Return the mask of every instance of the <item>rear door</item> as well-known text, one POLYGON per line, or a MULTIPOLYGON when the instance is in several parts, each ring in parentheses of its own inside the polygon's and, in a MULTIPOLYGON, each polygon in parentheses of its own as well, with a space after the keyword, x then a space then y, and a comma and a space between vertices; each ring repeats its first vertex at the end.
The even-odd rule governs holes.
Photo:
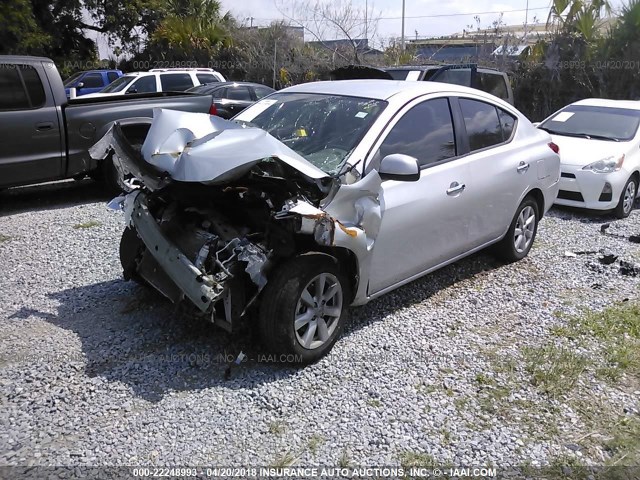
POLYGON ((372 161, 374 165, 387 155, 399 153, 417 158, 421 168, 420 179, 415 182, 405 182, 386 180, 382 182, 381 204, 383 211, 381 226, 373 250, 369 288, 369 294, 375 294, 422 273, 454 258, 468 250, 467 219, 470 206, 466 188, 471 181, 467 160, 457 156, 457 137, 454 130, 449 100, 444 97, 420 101, 407 108, 397 122, 388 129, 372 161))
POLYGON ((16 185, 57 178, 62 175, 64 164, 61 139, 61 126, 53 97, 43 72, 30 65, 0 64, 0 144, 0 185, 16 185))
POLYGON ((454 109, 459 108, 462 124, 458 129, 465 130, 469 164, 474 188, 469 188, 467 193, 470 200, 469 237, 474 247, 495 240, 504 234, 523 194, 537 179, 537 167, 528 163, 526 154, 518 143, 513 141, 517 124, 516 117, 505 110, 481 99, 459 97, 456 104, 456 99, 452 100, 454 109))

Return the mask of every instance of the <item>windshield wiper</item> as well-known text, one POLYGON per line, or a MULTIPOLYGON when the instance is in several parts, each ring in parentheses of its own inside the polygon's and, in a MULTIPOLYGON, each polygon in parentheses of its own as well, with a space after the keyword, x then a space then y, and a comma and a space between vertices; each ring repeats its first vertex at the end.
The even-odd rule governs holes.
POLYGON ((620 140, 619 138, 606 136, 602 135, 593 134, 578 132, 563 132, 557 131, 543 127, 538 126, 538 128, 547 132, 550 134, 556 135, 573 137, 589 139, 603 140, 619 142, 620 140))
POLYGON ((588 139, 605 140, 618 142, 620 141, 618 138, 614 137, 607 136, 594 134, 581 133, 577 133, 574 135, 583 137, 588 139))

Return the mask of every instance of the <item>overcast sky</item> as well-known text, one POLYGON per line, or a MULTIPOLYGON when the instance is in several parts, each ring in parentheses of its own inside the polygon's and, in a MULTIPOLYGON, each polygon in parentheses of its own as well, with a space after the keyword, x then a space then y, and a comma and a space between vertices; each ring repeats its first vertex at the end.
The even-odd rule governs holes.
MULTIPOLYGON (((405 33, 408 38, 414 38, 417 30, 418 36, 440 36, 460 32, 472 24, 475 25, 474 16, 480 17, 481 28, 488 28, 503 14, 503 22, 507 25, 523 25, 527 15, 526 10, 528 2, 528 23, 546 22, 551 0, 502 0, 497 2, 490 0, 453 0, 446 2, 439 0, 405 0, 405 33)), ((253 26, 267 26, 274 20, 285 19, 276 6, 275 0, 221 0, 223 13, 229 11, 240 21, 249 24, 248 18, 253 16, 253 26)), ((352 0, 353 4, 364 10, 365 2, 368 2, 368 7, 382 17, 378 25, 377 36, 374 46, 379 46, 381 40, 387 45, 391 37, 399 37, 401 32, 402 0, 352 0)), ((104 39, 99 39, 100 55, 105 56, 110 50, 104 39)), ((277 0, 279 5, 289 5, 301 0, 277 0)), ((621 7, 622 0, 612 0, 613 9, 621 7)), ((313 39, 307 35, 308 40, 313 39)))
MULTIPOLYGON (((503 0, 499 1, 485 0, 454 0, 446 2, 439 0, 405 0, 405 33, 407 37, 415 37, 417 31, 419 36, 440 36, 460 32, 471 24, 475 25, 474 16, 479 15, 482 28, 487 28, 503 14, 503 22, 508 25, 524 24, 528 5, 528 22, 532 24, 536 20, 545 24, 552 0, 503 0)), ((254 25, 268 25, 271 21, 282 18, 273 0, 220 0, 224 11, 231 11, 239 20, 254 16, 254 25)), ((370 9, 374 9, 382 18, 378 26, 378 36, 387 41, 392 37, 399 37, 401 32, 402 0, 352 0, 352 3, 363 9, 366 1, 370 9)), ((613 0, 614 7, 619 6, 622 0, 613 0)), ((288 0, 277 0, 281 4, 286 4, 288 0)))
MULTIPOLYGON (((503 21, 507 24, 523 24, 525 20, 527 0, 504 0, 497 2, 490 0, 456 0, 445 2, 438 0, 405 0, 406 17, 405 30, 407 37, 414 37, 417 30, 419 36, 439 36, 460 32, 474 22, 474 15, 479 15, 482 27, 490 27, 493 22, 499 18, 500 12, 504 12, 503 21)), ((358 5, 364 10, 365 3, 382 17, 378 26, 378 35, 386 40, 391 37, 399 37, 401 32, 402 0, 352 0, 353 5, 358 5)), ((231 11, 238 19, 254 16, 254 25, 267 25, 273 20, 282 18, 273 0, 244 0, 240 3, 235 0, 220 0, 224 11, 231 11)), ((529 0, 529 22, 533 22, 535 16, 542 22, 546 21, 551 0, 529 0)), ((278 4, 287 3, 283 0, 278 0, 278 4)))

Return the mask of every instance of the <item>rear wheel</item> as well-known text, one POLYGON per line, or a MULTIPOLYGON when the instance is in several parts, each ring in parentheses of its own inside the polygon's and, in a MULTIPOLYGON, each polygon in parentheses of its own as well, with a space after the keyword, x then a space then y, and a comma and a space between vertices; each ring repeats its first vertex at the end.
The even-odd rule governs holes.
POLYGON ((496 245, 495 253, 502 259, 508 262, 518 261, 527 256, 532 246, 536 236, 539 217, 538 205, 533 198, 527 197, 522 202, 518 208, 508 231, 503 240, 496 245))
POLYGON ((622 192, 617 207, 613 210, 616 217, 621 219, 629 216, 633 208, 638 189, 638 180, 633 176, 628 179, 622 192))
POLYGON ((292 355, 285 360, 305 363, 310 363, 316 361, 328 352, 339 337, 345 323, 346 307, 350 297, 349 285, 335 258, 321 253, 308 253, 297 257, 280 266, 272 275, 262 295, 259 317, 260 336, 263 344, 273 353, 292 355))

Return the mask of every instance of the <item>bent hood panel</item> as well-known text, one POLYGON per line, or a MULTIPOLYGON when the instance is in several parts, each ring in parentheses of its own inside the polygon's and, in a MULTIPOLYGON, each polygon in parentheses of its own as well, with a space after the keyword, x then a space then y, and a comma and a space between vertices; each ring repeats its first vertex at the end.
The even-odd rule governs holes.
POLYGON ((142 147, 142 155, 147 162, 168 173, 174 180, 186 182, 199 182, 211 184, 222 183, 246 174, 256 164, 266 159, 275 157, 314 180, 328 178, 327 174, 265 131, 258 128, 245 128, 235 123, 206 114, 181 112, 163 109, 154 109, 154 120, 142 147))

